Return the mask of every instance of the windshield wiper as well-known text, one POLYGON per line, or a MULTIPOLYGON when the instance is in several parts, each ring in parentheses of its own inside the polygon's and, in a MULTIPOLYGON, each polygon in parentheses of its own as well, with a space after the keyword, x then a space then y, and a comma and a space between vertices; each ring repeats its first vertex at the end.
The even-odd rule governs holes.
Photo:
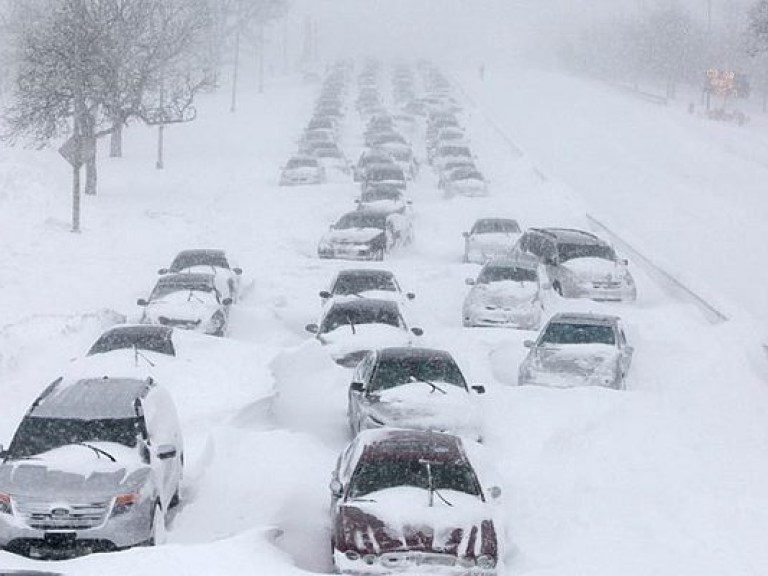
POLYGON ((428 507, 434 507, 434 496, 436 495, 447 505, 451 507, 454 505, 439 493, 439 492, 434 485, 434 478, 432 472, 432 465, 442 465, 443 463, 439 461, 434 461, 426 459, 420 459, 419 462, 425 465, 428 475, 428 507))
POLYGON ((138 344, 134 344, 135 365, 138 367, 139 359, 143 360, 152 367, 155 367, 155 365, 146 355, 139 351, 138 344))
POLYGON ((353 320, 350 314, 346 314, 346 318, 351 328, 353 336, 354 335, 356 334, 356 328, 353 320))
POLYGON ((87 443, 83 442, 79 442, 75 444, 89 448, 97 454, 100 458, 102 454, 112 461, 112 462, 116 462, 116 458, 106 451, 102 449, 87 443))
POLYGON ((190 289, 187 301, 189 302, 190 301, 194 298, 199 302, 204 304, 205 302, 204 300, 197 295, 193 289, 190 289))
POLYGON ((428 385, 432 387, 431 393, 438 391, 447 396, 447 391, 438 386, 434 383, 430 381, 416 377, 416 376, 411 375, 409 381, 412 382, 420 382, 428 385))

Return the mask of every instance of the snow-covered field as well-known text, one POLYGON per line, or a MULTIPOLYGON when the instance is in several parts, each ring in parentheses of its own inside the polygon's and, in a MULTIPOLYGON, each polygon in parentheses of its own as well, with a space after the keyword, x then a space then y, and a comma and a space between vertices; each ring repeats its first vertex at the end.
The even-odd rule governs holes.
MULTIPOLYGON (((482 168, 491 181, 490 197, 443 199, 428 168, 412 186, 416 243, 386 260, 405 290, 418 294, 410 305, 424 345, 451 350, 469 380, 489 387, 482 401, 488 451, 502 480, 508 573, 545 575, 759 575, 768 571, 768 521, 768 373, 751 323, 745 320, 712 326, 691 306, 672 299, 635 266, 639 297, 635 304, 553 302, 550 309, 607 311, 624 317, 636 352, 626 393, 597 389, 552 390, 514 387, 528 332, 461 328, 461 305, 478 265, 462 263, 463 232, 480 216, 510 216, 528 225, 587 226, 585 213, 603 216, 653 258, 741 311, 768 316, 759 249, 768 204, 757 196, 768 151, 740 140, 761 141, 757 125, 745 130, 712 125, 630 99, 602 86, 544 73, 491 71, 483 84, 459 74, 472 97, 465 120, 482 168), (498 121, 497 128, 528 153, 518 156, 484 114, 498 121)), ((68 232, 68 168, 55 152, 0 151, 0 442, 6 445, 30 401, 112 322, 137 316, 136 298, 146 296, 161 268, 182 248, 220 246, 235 255, 245 271, 243 300, 233 308, 230 342, 217 342, 206 370, 188 366, 169 376, 186 435, 187 465, 182 506, 171 523, 168 545, 45 564, 0 552, 0 568, 32 568, 72 574, 295 574, 330 571, 327 484, 338 453, 348 441, 345 401, 350 372, 337 366, 303 328, 321 312, 319 295, 334 272, 351 264, 316 259, 316 241, 339 214, 352 208, 358 187, 343 177, 318 187, 278 188, 278 175, 310 113, 317 87, 289 77, 241 96, 238 114, 229 114, 224 94, 204 99, 198 122, 167 131, 166 171, 154 170, 154 134, 139 128, 128 131, 124 160, 102 159, 100 196, 85 199, 83 234, 68 232)), ((352 113, 346 125, 346 153, 355 159, 360 149, 360 123, 352 113)))

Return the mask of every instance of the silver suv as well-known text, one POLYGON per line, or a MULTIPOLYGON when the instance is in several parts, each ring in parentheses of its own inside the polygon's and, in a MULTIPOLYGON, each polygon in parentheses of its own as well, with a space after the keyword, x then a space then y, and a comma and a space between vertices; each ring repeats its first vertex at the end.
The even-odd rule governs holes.
POLYGON ((183 444, 175 408, 170 396, 151 379, 106 378, 56 380, 35 400, 20 424, 8 449, 2 453, 0 468, 0 548, 38 558, 63 558, 79 553, 117 550, 140 544, 155 545, 164 538, 167 511, 178 503, 183 463, 183 444))
POLYGON ((634 280, 627 267, 627 261, 618 258, 613 248, 607 243, 593 234, 581 230, 558 228, 531 228, 524 233, 514 248, 514 252, 534 255, 546 268, 546 272, 554 290, 565 298, 586 298, 596 300, 631 301, 636 300, 636 288, 634 280))

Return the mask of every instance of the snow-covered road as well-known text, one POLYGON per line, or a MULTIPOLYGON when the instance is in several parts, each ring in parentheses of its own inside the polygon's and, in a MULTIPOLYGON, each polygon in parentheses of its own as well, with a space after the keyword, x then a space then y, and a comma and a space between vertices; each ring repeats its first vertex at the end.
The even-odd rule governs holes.
MULTIPOLYGON (((244 99, 237 116, 228 115, 224 97, 203 102, 199 122, 169 133, 168 169, 159 175, 151 165, 152 133, 131 130, 125 159, 104 164, 102 196, 86 202, 85 233, 76 237, 66 231, 67 195, 47 188, 67 181, 65 172, 47 153, 11 152, 0 161, 0 173, 19 172, 19 166, 40 166, 39 172, 25 168, 16 193, 0 197, 4 329, 0 330, 0 441, 6 443, 29 403, 70 358, 83 352, 111 316, 81 316, 98 309, 113 309, 130 317, 137 312, 132 303, 150 289, 158 269, 183 247, 218 246, 234 253, 247 273, 248 291, 233 311, 230 350, 212 373, 175 383, 189 455, 184 506, 174 519, 167 546, 44 564, 0 552, 0 568, 54 569, 70 575, 133 574, 299 574, 330 571, 327 482, 336 457, 349 438, 345 415, 349 372, 335 365, 302 328, 320 314, 318 292, 345 262, 317 260, 316 241, 338 215, 351 208, 358 186, 342 178, 323 186, 291 189, 277 187, 278 167, 286 160, 309 114, 316 88, 288 78, 244 99)), ((670 212, 651 217, 639 198, 652 192, 629 186, 639 154, 618 146, 600 156, 592 144, 598 131, 606 141, 630 127, 602 123, 590 106, 565 114, 546 85, 521 89, 530 100, 512 99, 501 78, 470 86, 475 102, 495 117, 512 106, 520 122, 499 133, 471 106, 465 119, 482 167, 491 180, 491 197, 443 199, 428 168, 410 190, 416 213, 416 244, 386 260, 405 289, 415 291, 412 314, 424 329, 423 344, 452 351, 469 380, 489 387, 483 400, 487 449, 502 480, 508 573, 552 575, 759 575, 768 569, 764 539, 768 521, 768 393, 766 369, 742 324, 710 325, 692 307, 671 299, 641 271, 633 268, 640 296, 634 305, 562 302, 552 306, 616 313, 626 320, 636 352, 626 393, 595 389, 551 390, 514 387, 528 332, 461 328, 460 306, 478 266, 461 262, 464 232, 477 217, 493 215, 515 217, 524 225, 587 226, 586 212, 605 213, 633 238, 652 228, 664 241, 643 243, 663 262, 692 257, 689 237, 675 233, 673 213, 686 209, 699 221, 718 208, 711 199, 697 212, 686 193, 654 188, 656 207, 670 205, 670 212), (583 192, 588 175, 602 185, 599 196, 583 192), (541 92, 555 101, 551 111, 532 103, 541 92), (518 142, 531 156, 514 157, 506 139, 518 142), (582 123, 585 142, 565 138, 582 123), (557 178, 541 180, 534 163, 557 178)), ((690 276, 741 262, 737 244, 726 238, 690 276)), ((669 110, 616 103, 633 109, 638 127, 668 120, 669 110)), ((345 136, 346 154, 355 159, 361 145, 359 121, 350 115, 345 136)), ((762 233, 754 214, 738 218, 746 240, 762 233)), ((576 82, 581 90, 613 102, 604 88, 576 82)), ((675 133, 691 147, 699 146, 697 135, 675 133)), ((670 160, 669 174, 684 164, 670 160)))

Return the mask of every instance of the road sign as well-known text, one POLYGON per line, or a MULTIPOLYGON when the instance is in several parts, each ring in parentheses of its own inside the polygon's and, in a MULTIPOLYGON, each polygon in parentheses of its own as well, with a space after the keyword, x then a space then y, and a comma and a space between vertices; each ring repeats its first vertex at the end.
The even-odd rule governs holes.
POLYGON ((78 168, 95 156, 96 150, 96 139, 93 137, 88 137, 75 135, 69 138, 58 150, 64 159, 71 164, 73 168, 78 168))

